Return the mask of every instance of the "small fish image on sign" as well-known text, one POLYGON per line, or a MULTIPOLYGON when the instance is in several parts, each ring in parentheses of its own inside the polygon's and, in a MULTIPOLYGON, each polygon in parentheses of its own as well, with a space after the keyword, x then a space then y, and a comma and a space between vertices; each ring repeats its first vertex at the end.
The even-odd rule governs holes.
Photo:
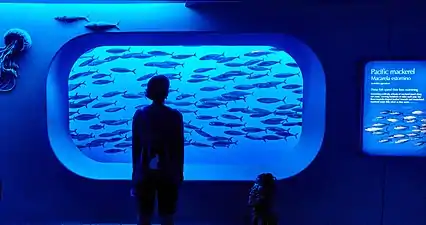
POLYGON ((410 149, 416 148, 418 150, 422 150, 426 145, 425 137, 426 131, 426 111, 411 107, 403 110, 383 110, 377 113, 371 121, 366 121, 366 126, 364 129, 364 138, 370 138, 376 141, 375 143, 385 146, 391 147, 401 145, 410 149))
POLYGON ((180 111, 184 115, 185 139, 185 163, 204 164, 246 164, 245 159, 263 161, 273 160, 273 156, 292 149, 298 143, 302 130, 303 106, 303 76, 299 66, 289 54, 271 46, 101 46, 84 53, 75 63, 69 76, 69 109, 70 135, 76 145, 87 157, 100 162, 112 162, 131 163, 132 134, 131 130, 133 113, 151 103, 144 95, 149 79, 160 74, 169 78, 171 82, 170 92, 166 101, 167 105, 180 111))

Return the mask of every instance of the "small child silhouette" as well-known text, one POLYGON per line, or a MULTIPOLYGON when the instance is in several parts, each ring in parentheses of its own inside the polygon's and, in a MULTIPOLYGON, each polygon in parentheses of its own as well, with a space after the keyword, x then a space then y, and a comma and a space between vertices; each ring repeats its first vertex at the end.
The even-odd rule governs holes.
POLYGON ((276 225, 277 221, 273 211, 273 202, 275 194, 275 184, 276 178, 270 173, 263 173, 258 175, 256 180, 250 191, 248 203, 252 210, 252 225, 276 225))

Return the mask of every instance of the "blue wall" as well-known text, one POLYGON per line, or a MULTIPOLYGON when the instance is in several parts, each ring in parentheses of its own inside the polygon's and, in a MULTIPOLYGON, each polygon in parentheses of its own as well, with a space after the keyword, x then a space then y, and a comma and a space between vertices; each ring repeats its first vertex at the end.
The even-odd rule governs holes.
MULTIPOLYGON (((107 184, 75 176, 60 165, 51 150, 47 136, 46 101, 46 79, 50 62, 56 51, 68 40, 86 31, 79 25, 61 28, 51 18, 66 11, 70 14, 89 14, 93 18, 132 23, 133 30, 160 31, 175 31, 198 30, 228 31, 278 32, 294 35, 313 49, 322 62, 326 73, 327 87, 327 116, 326 133, 322 150, 311 166, 298 175, 280 183, 279 210, 283 224, 372 225, 384 224, 388 225, 407 224, 413 225, 426 223, 425 211, 426 183, 426 165, 423 158, 374 158, 360 155, 360 110, 362 78, 358 62, 364 58, 414 57, 419 58, 425 55, 426 22, 417 19, 424 17, 422 7, 408 5, 394 0, 395 5, 385 5, 378 2, 374 5, 331 4, 319 6, 299 5, 249 10, 210 10, 206 12, 192 11, 180 5, 119 5, 112 7, 104 5, 85 5, 67 10, 68 5, 18 5, 0 4, 0 34, 13 27, 25 28, 33 36, 34 48, 21 59, 21 78, 14 93, 0 95, 0 105, 4 108, 0 112, 0 177, 4 183, 4 199, 0 203, 0 223, 29 221, 34 222, 74 221, 91 222, 134 222, 133 201, 128 195, 128 182, 113 182, 107 184)), ((184 183, 178 219, 185 221, 241 223, 245 220, 248 183, 184 183)))

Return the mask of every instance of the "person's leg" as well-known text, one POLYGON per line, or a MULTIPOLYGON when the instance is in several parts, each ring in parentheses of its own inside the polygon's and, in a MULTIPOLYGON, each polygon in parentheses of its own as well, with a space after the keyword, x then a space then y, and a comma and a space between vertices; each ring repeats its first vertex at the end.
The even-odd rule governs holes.
POLYGON ((137 199, 138 211, 138 225, 151 225, 151 221, 154 210, 155 203, 156 189, 155 180, 150 177, 147 177, 144 181, 139 184, 137 188, 136 199, 137 199))
POLYGON ((174 215, 176 211, 176 209, 178 197, 179 186, 176 184, 172 182, 165 179, 160 184, 158 188, 158 208, 159 214, 161 221, 161 225, 174 225, 174 215))

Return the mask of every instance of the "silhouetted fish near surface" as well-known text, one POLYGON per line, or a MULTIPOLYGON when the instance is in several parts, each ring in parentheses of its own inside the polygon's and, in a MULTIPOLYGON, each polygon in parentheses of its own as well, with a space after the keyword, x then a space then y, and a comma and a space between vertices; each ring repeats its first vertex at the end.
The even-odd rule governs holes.
POLYGON ((93 70, 95 71, 90 71, 77 73, 70 76, 69 80, 73 80, 78 78, 88 76, 94 73, 98 72, 98 70, 93 70))
POLYGON ((282 126, 290 127, 291 126, 302 126, 302 122, 284 122, 286 123, 282 123, 282 126))
POLYGON ((275 135, 265 135, 261 138, 263 138, 263 140, 272 140, 270 141, 275 140, 280 140, 284 139, 283 137, 275 135))
POLYGON ((261 62, 258 64, 257 65, 257 66, 264 67, 271 66, 277 64, 281 64, 281 60, 277 60, 279 61, 265 61, 261 62))
POLYGON ((79 104, 84 104, 86 105, 91 103, 97 100, 98 100, 99 97, 97 95, 95 98, 91 98, 82 100, 76 103, 79 104))
POLYGON ((238 142, 238 140, 234 141, 230 141, 231 140, 227 141, 216 141, 211 144, 215 147, 224 147, 228 148, 232 145, 236 145, 238 142))
POLYGON ((228 92, 221 95, 221 96, 226 97, 233 97, 233 96, 237 97, 241 97, 250 95, 254 95, 254 92, 237 91, 230 91, 232 92, 228 92))
POLYGON ((266 56, 270 54, 272 54, 272 52, 266 51, 251 51, 253 52, 245 53, 244 56, 251 57, 255 57, 266 56))
POLYGON ((118 54, 126 52, 129 52, 131 49, 131 47, 126 48, 128 49, 124 48, 111 48, 106 50, 107 53, 114 54, 118 54))
POLYGON ((71 134, 71 138, 74 139, 81 141, 85 140, 96 137, 92 134, 94 133, 91 134, 71 134))
POLYGON ((254 71, 271 71, 272 69, 273 68, 269 68, 260 66, 251 66, 247 67, 247 68, 254 71))
POLYGON ((278 78, 287 78, 292 77, 298 75, 296 76, 300 76, 300 73, 280 73, 273 75, 273 77, 278 78))
POLYGON ((302 118, 302 114, 300 113, 295 113, 287 115, 289 118, 299 119, 302 118))
POLYGON ((225 63, 224 65, 228 67, 238 67, 245 66, 245 64, 243 63, 237 63, 231 62, 229 63, 225 63))
POLYGON ((200 129, 195 129, 194 131, 198 134, 203 137, 209 138, 210 137, 214 137, 201 129, 203 128, 200 129))
POLYGON ((108 62, 109 61, 97 59, 93 61, 88 64, 87 66, 94 67, 92 66, 97 66, 108 62))
POLYGON ((245 107, 247 108, 231 108, 226 111, 230 112, 241 112, 245 111, 249 109, 249 107, 245 107))
MULTIPOLYGON (((142 53, 126 53, 122 55, 119 57, 123 59, 127 59, 134 58, 136 56, 140 55, 142 53)), ((146 55, 149 56, 151 55, 146 55)))
POLYGON ((208 79, 210 76, 209 75, 195 74, 190 76, 192 77, 190 78, 201 79, 208 79))
POLYGON ((285 105, 278 106, 277 109, 280 110, 285 110, 300 106, 300 104, 283 104, 285 105))
POLYGON ((137 81, 141 81, 148 80, 158 74, 157 70, 156 72, 147 74, 142 76, 138 78, 137 77, 137 81))
POLYGON ((76 103, 74 102, 70 102, 69 104, 69 108, 73 109, 85 107, 87 108, 87 104, 76 103))
POLYGON ((113 97, 118 95, 125 94, 128 92, 126 91, 111 91, 113 92, 108 92, 102 95, 102 97, 107 98, 113 97))
POLYGON ((216 77, 213 77, 209 79, 220 82, 232 81, 235 82, 235 78, 237 77, 229 78, 218 77, 220 76, 216 77))
POLYGON ((153 55, 141 53, 136 53, 138 54, 134 54, 133 53, 132 58, 139 59, 145 59, 149 58, 154 57, 153 55))
POLYGON ((69 96, 69 100, 77 100, 85 98, 90 98, 91 96, 90 92, 89 94, 80 94, 76 93, 75 95, 71 95, 69 96))
POLYGON ((141 94, 126 93, 121 95, 123 98, 132 99, 140 99, 145 97, 145 96, 141 94))
POLYGON ((131 132, 131 130, 129 129, 119 129, 112 132, 112 133, 121 135, 125 134, 129 132, 131 132))
POLYGON ((78 60, 81 59, 94 58, 94 55, 83 55, 79 57, 78 60))
POLYGON ((200 115, 196 117, 196 119, 203 120, 209 120, 214 119, 218 120, 220 118, 217 116, 212 116, 204 115, 200 115))
POLYGON ((201 147, 206 148, 204 147, 216 148, 212 145, 211 145, 199 142, 193 141, 195 142, 191 142, 190 144, 196 147, 201 147))
POLYGON ((243 116, 238 117, 238 116, 227 114, 222 114, 221 117, 227 119, 234 120, 238 120, 243 121, 243 116))
POLYGON ((195 98, 196 94, 181 94, 175 98, 177 99, 175 100, 182 100, 186 98, 191 98, 189 97, 194 98, 195 98))
POLYGON ((169 53, 162 51, 149 51, 148 54, 155 56, 165 56, 174 55, 174 53, 169 53))
POLYGON ((265 130, 268 130, 274 132, 290 132, 290 128, 286 129, 279 127, 269 126, 265 128, 267 129, 265 130))
POLYGON ((269 115, 273 113, 271 112, 255 112, 249 116, 252 118, 261 118, 269 115))
POLYGON ((227 130, 229 131, 224 131, 225 134, 236 136, 246 135, 248 133, 240 132, 242 131, 231 130, 227 130))
POLYGON ((217 86, 206 86, 208 87, 204 87, 200 88, 200 91, 214 91, 221 90, 221 89, 225 90, 226 86, 219 87, 217 86))
POLYGON ((106 84, 113 83, 115 82, 114 78, 113 80, 96 80, 91 83, 97 85, 102 85, 106 84))
POLYGON ((251 85, 240 85, 234 86, 234 89, 243 90, 249 90, 255 88, 255 86, 254 86, 250 84, 251 85))
POLYGON ((178 111, 185 114, 186 113, 192 113, 196 115, 197 115, 198 110, 194 110, 182 109, 178 109, 178 111))
POLYGON ((105 125, 97 124, 89 126, 89 129, 96 130, 104 129, 105 125))
POLYGON ((209 78, 193 78, 195 79, 190 79, 186 81, 189 83, 197 83, 204 82, 209 80, 209 78))
POLYGON ((227 123, 223 126, 231 128, 240 127, 246 127, 247 123, 242 123, 244 124, 240 123, 227 123))
POLYGON ((266 74, 252 74, 247 77, 247 79, 251 80, 252 79, 257 79, 267 76, 269 76, 269 73, 264 73, 266 74))
POLYGON ((198 103, 196 102, 174 102, 173 105, 178 106, 188 106, 195 105, 198 103))
POLYGON ((101 22, 90 22, 85 25, 85 27, 88 29, 94 31, 105 31, 113 29, 115 29, 119 30, 119 22, 115 23, 101 22))
POLYGON ((75 114, 80 114, 79 110, 75 111, 71 111, 69 112, 69 116, 71 116, 75 114))
POLYGON ((297 90, 293 90, 293 93, 299 94, 303 94, 303 89, 299 89, 297 90))
POLYGON ((226 53, 221 53, 223 54, 210 54, 200 57, 199 60, 217 60, 226 55, 224 54, 226 53))
POLYGON ((170 58, 177 59, 187 59, 192 57, 196 57, 196 53, 192 54, 186 54, 174 55, 170 58))
POLYGON ((297 63, 286 63, 285 65, 289 67, 298 68, 299 67, 297 63))
POLYGON ((275 134, 282 137, 287 141, 287 138, 290 137, 295 137, 297 140, 298 136, 298 133, 294 133, 294 134, 287 131, 277 131, 279 132, 275 132, 275 134))
POLYGON ((281 99, 273 98, 258 98, 257 101, 263 103, 269 104, 271 103, 284 102, 285 104, 286 98, 285 96, 284 98, 280 100, 281 99))
POLYGON ((105 74, 101 73, 102 74, 96 74, 91 77, 94 79, 98 79, 106 77, 111 77, 112 75, 112 73, 108 74, 105 74))
POLYGON ((220 63, 226 63, 232 61, 236 59, 238 59, 241 57, 237 56, 235 57, 222 57, 216 60, 218 61, 215 62, 220 63))
POLYGON ((274 111, 273 114, 276 115, 283 116, 287 116, 295 113, 292 111, 274 111))
POLYGON ((281 87, 284 89, 296 89, 302 87, 302 85, 298 84, 288 84, 281 87))
POLYGON ((265 132, 266 134, 267 130, 268 129, 265 129, 254 127, 244 127, 246 128, 242 128, 242 132, 243 131, 247 133, 252 133, 265 132))
POLYGON ((70 84, 68 85, 69 89, 69 91, 72 91, 82 86, 86 85, 85 81, 75 84, 70 84))
POLYGON ((260 140, 264 141, 266 140, 262 137, 264 136, 260 136, 251 134, 247 134, 244 136, 248 139, 253 140, 260 140))
POLYGON ((109 69, 113 72, 120 73, 127 73, 132 72, 130 73, 136 74, 136 69, 131 69, 123 68, 117 67, 119 68, 113 68, 109 69))
POLYGON ((268 50, 273 51, 284 51, 284 49, 282 48, 277 47, 273 47, 268 50))
POLYGON ((109 56, 104 59, 105 61, 110 62, 114 61, 115 60, 120 58, 120 56, 118 55, 111 55, 113 56, 109 56))
POLYGON ((245 66, 251 66, 260 62, 265 61, 262 59, 252 59, 254 60, 250 60, 244 63, 245 66))
POLYGON ((97 58, 93 58, 86 60, 79 64, 79 67, 83 67, 87 66, 91 63, 99 58, 98 56, 97 58))
POLYGON ((125 119, 122 119, 118 120, 104 120, 100 121, 100 123, 108 125, 118 126, 119 125, 128 124, 130 120, 125 119))
POLYGON ((223 122, 209 122, 209 125, 212 126, 224 126, 227 124, 223 122))
POLYGON ((105 112, 117 112, 122 110, 126 110, 126 106, 122 106, 124 107, 116 107, 110 108, 105 110, 105 112))
POLYGON ((89 20, 87 16, 60 16, 53 18, 57 21, 65 23, 73 23, 79 21, 84 21, 89 22, 89 20))
POLYGON ((80 115, 73 117, 72 120, 77 120, 86 121, 91 120, 96 118, 99 119, 100 115, 101 114, 80 114, 80 115))
POLYGON ((101 102, 96 104, 91 107, 93 108, 102 108, 112 105, 116 105, 117 101, 113 102, 101 102))
POLYGON ((261 122, 268 125, 276 125, 280 124, 284 121, 289 121, 285 118, 269 118, 271 119, 262 120, 261 122))

